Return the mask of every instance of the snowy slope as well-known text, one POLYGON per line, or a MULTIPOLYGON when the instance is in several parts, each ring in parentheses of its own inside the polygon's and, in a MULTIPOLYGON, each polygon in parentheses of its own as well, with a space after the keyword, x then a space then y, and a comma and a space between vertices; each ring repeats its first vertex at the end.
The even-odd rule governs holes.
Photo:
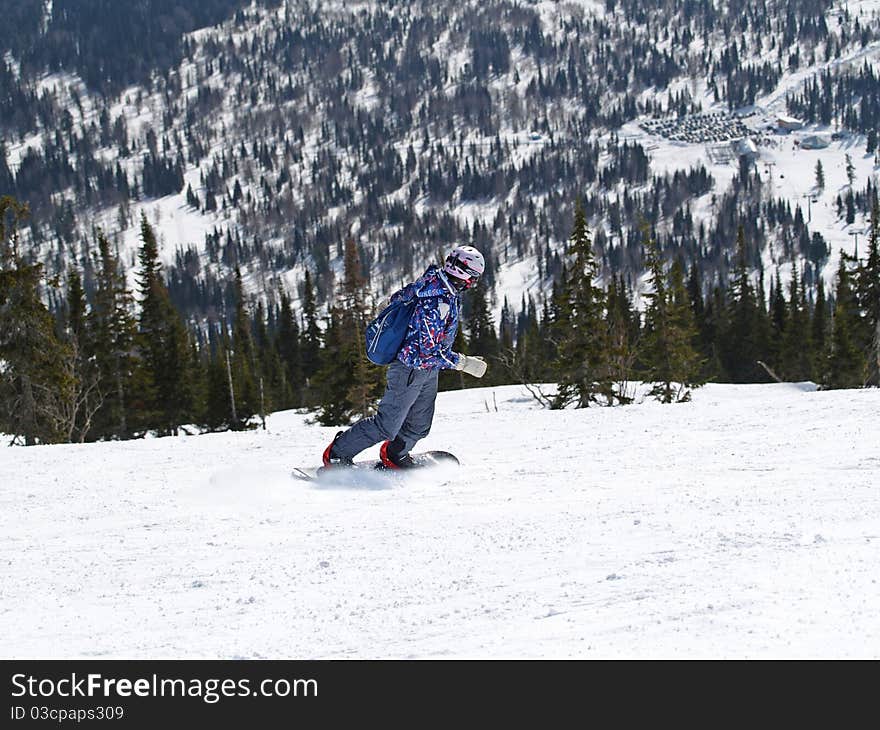
MULTIPOLYGON (((294 2, 271 7, 251 6, 245 21, 234 20, 187 35, 193 51, 157 85, 129 87, 113 99, 105 99, 70 71, 48 73, 34 83, 34 92, 48 92, 80 131, 98 125, 103 110, 111 123, 124 121, 132 148, 121 154, 118 144, 101 142, 100 155, 108 164, 119 160, 132 183, 140 178, 150 128, 162 138, 181 138, 186 160, 185 183, 206 202, 205 175, 224 157, 262 134, 278 155, 271 173, 245 154, 241 170, 224 174, 221 187, 229 192, 237 181, 246 195, 261 200, 264 176, 268 185, 291 196, 285 220, 272 222, 267 201, 243 218, 241 209, 231 206, 213 211, 188 206, 186 193, 132 201, 126 216, 115 204, 98 210, 78 209, 80 235, 91 241, 93 225, 102 227, 116 243, 134 286, 140 215, 144 213, 157 232, 162 260, 170 266, 179 250, 191 248, 200 254, 200 270, 224 280, 230 276, 229 264, 209 261, 204 238, 213 232, 238 231, 246 240, 256 235, 269 252, 265 261, 276 261, 276 253, 291 254, 291 237, 306 199, 312 197, 313 167, 327 151, 340 162, 335 182, 352 189, 352 204, 321 207, 314 223, 333 223, 356 237, 379 265, 371 280, 377 296, 387 295, 403 282, 405 266, 397 260, 387 272, 383 238, 401 224, 360 215, 356 208, 366 194, 360 153, 339 141, 327 141, 319 128, 328 121, 327 97, 280 101, 265 93, 266 78, 285 78, 304 88, 314 88, 313 69, 289 69, 268 58, 259 79, 246 78, 234 64, 221 72, 218 47, 272 45, 283 28, 300 24, 306 5, 317 17, 358 24, 370 13, 403 19, 436 17, 448 28, 433 46, 418 49, 427 58, 438 58, 449 78, 412 108, 420 114, 433 96, 453 96, 463 83, 462 69, 472 58, 466 27, 478 16, 460 14, 463 8, 490 7, 499 3, 406 4, 385 8, 380 3, 331 1, 311 5, 294 2), (260 133, 236 124, 241 115, 280 115, 288 124, 260 133), (196 103, 201 91, 219 99, 205 111, 196 103), (287 141, 297 148, 297 159, 279 151, 287 141), (191 133, 206 147, 193 155, 191 133), (303 143, 293 142, 298 125, 303 124, 303 143), (281 185, 276 177, 283 165, 289 180, 281 185), (254 94, 243 103, 242 88, 254 94)), ((854 188, 859 191, 880 172, 873 156, 865 153, 866 138, 843 129, 816 126, 782 137, 766 132, 780 113, 788 113, 786 98, 823 70, 838 72, 880 62, 880 40, 863 44, 849 23, 876 28, 879 0, 839 0, 825 13, 825 21, 841 46, 830 54, 825 43, 799 42, 784 49, 777 44, 786 4, 769 4, 766 30, 739 40, 742 67, 764 61, 772 66, 793 50, 801 60, 795 72, 785 71, 773 89, 756 97, 754 106, 736 110, 759 137, 756 167, 767 194, 804 209, 811 231, 821 233, 832 251, 823 272, 830 292, 841 248, 851 253, 860 239, 863 253, 867 222, 861 214, 848 226, 837 215, 836 198, 849 192, 843 163, 848 153, 854 162, 854 188), (842 134, 824 150, 804 150, 799 143, 807 134, 842 134), (823 163, 827 183, 823 191, 814 190, 816 161, 823 163)), ((510 70, 486 81, 497 123, 496 135, 460 119, 430 130, 431 143, 488 150, 496 139, 513 149, 505 164, 510 172, 555 146, 587 143, 567 130, 584 112, 580 99, 559 97, 545 104, 526 92, 539 75, 538 57, 523 47, 520 29, 511 35, 510 70), (536 132, 545 116, 553 128, 536 132)), ((572 18, 609 18, 653 49, 692 58, 686 73, 671 80, 668 86, 644 88, 635 78, 630 90, 655 113, 674 107, 670 98, 685 91, 705 112, 728 112, 726 100, 716 101, 709 84, 712 67, 697 54, 708 43, 715 63, 730 41, 719 31, 710 38, 697 33, 686 47, 645 19, 668 17, 675 9, 651 8, 628 19, 622 7, 594 0, 561 3, 544 0, 525 4, 537 10, 543 33, 563 47, 582 32, 567 25, 572 18)), ((716 183, 702 198, 689 201, 696 223, 711 223, 738 167, 734 155, 717 157, 707 144, 670 141, 641 129, 644 115, 616 129, 593 128, 591 141, 627 140, 645 147, 655 176, 704 164, 716 183)), ((540 232, 525 251, 509 255, 502 228, 492 232, 496 261, 492 311, 497 324, 505 298, 517 310, 525 294, 539 299, 549 291, 548 281, 539 281, 535 247, 562 250, 565 241, 540 232)), ((430 209, 453 215, 463 226, 479 221, 489 225, 513 212, 519 183, 489 199, 453 195, 442 204, 417 192, 410 177, 383 197, 383 203, 402 202, 420 216, 430 209)), ((254 298, 273 299, 280 287, 289 291, 298 305, 298 288, 306 267, 315 268, 315 261, 295 259, 279 269, 247 254, 242 262, 245 291, 254 298)), ((375 112, 388 102, 376 68, 366 63, 361 83, 347 94, 354 107, 375 112)), ((62 273, 79 253, 47 225, 42 253, 50 273, 62 273)), ((18 170, 28 150, 38 149, 56 134, 54 129, 41 129, 7 139, 9 169, 18 170)), ((387 133, 403 163, 411 147, 424 163, 423 139, 428 128, 418 123, 387 133)), ((767 288, 779 266, 783 284, 789 281, 792 264, 782 246, 772 241, 763 252, 767 288)), ((589 188, 608 196, 646 191, 643 186, 620 183, 615 189, 589 188)), ((329 246, 328 265, 339 275, 343 265, 336 246, 329 246)), ((547 205, 547 189, 526 195, 539 212, 547 205)), ((568 63, 542 65, 542 78, 550 79, 568 63)), ((419 249, 414 266, 419 270, 436 252, 419 249)), ((574 196, 571 179, 555 191, 564 201, 574 196)), ((610 91, 600 102, 606 112, 620 99, 610 91)), ((54 191, 56 198, 77 199, 75 189, 54 191)), ((610 220, 591 219, 590 227, 610 229, 610 220)), ((659 230, 671 227, 670 219, 660 221, 659 230)), ((501 29, 508 21, 494 19, 501 29)))
POLYGON ((333 430, 310 425, 296 412, 273 415, 267 432, 158 439, 119 443, 0 450, 0 632, 3 657, 298 658, 433 657, 880 657, 880 517, 879 390, 817 392, 809 385, 711 386, 697 392, 694 404, 553 412, 541 410, 517 387, 441 394, 434 431, 423 445, 459 453, 465 467, 450 475, 421 475, 391 488, 318 488, 288 478, 289 466, 314 463, 333 430))

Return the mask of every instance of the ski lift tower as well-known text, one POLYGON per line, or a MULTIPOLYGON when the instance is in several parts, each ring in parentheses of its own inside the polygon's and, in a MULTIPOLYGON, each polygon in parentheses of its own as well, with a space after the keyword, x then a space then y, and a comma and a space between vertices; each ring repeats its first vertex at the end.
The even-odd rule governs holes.
POLYGON ((806 199, 808 204, 808 219, 807 223, 811 223, 811 207, 812 195, 808 193, 803 195, 802 198, 806 199))
POLYGON ((858 239, 859 231, 849 231, 849 235, 854 237, 854 249, 853 254, 854 258, 858 259, 858 239))

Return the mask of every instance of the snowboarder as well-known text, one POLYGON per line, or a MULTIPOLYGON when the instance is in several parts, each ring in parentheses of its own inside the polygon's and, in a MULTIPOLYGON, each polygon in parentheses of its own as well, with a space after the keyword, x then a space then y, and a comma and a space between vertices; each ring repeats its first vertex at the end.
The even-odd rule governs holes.
POLYGON ((385 467, 393 469, 413 468, 416 464, 409 454, 415 443, 428 435, 432 423, 438 386, 438 374, 441 369, 453 369, 463 371, 481 379, 488 367, 484 359, 455 353, 451 348, 456 336, 459 320, 461 292, 474 286, 484 272, 485 264, 482 254, 472 246, 457 246, 448 255, 443 266, 431 265, 422 276, 393 295, 391 302, 416 298, 416 304, 408 325, 405 338, 396 359, 388 368, 386 389, 375 415, 361 420, 345 431, 340 431, 323 452, 324 468, 332 468, 351 465, 355 456, 366 448, 383 441, 380 451, 381 460, 385 467))

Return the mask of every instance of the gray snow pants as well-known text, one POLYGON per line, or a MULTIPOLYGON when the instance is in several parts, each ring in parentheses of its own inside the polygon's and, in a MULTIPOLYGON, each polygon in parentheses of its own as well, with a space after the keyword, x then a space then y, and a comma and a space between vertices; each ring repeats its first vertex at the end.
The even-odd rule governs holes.
POLYGON ((398 439, 398 443, 403 442, 403 448, 395 451, 397 456, 407 455, 417 441, 428 435, 432 423, 438 386, 438 370, 412 369, 396 359, 388 368, 386 390, 379 404, 377 413, 356 423, 336 440, 335 453, 344 458, 352 458, 365 449, 382 441, 398 439))

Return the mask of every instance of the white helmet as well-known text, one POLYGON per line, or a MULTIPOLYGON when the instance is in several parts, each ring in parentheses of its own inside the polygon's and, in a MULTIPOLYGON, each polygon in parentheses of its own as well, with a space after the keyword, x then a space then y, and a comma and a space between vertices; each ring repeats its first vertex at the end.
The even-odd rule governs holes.
POLYGON ((455 247, 446 258, 443 270, 452 277, 451 283, 459 289, 467 289, 475 285, 484 272, 485 268, 485 262, 483 256, 475 247, 464 245, 455 247))

